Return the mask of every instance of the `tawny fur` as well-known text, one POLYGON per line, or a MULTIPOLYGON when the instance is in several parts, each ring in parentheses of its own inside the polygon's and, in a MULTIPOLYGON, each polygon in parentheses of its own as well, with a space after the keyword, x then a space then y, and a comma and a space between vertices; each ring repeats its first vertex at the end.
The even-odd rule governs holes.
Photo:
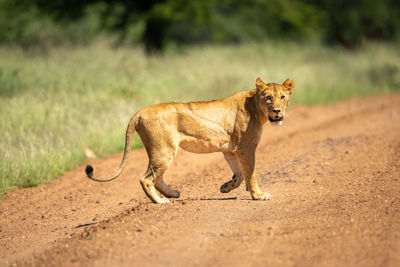
POLYGON ((272 123, 281 122, 289 101, 289 97, 294 88, 294 80, 288 79, 282 84, 270 83, 266 84, 258 77, 256 83, 256 89, 239 92, 226 99, 211 101, 183 103, 163 103, 146 107, 138 111, 131 119, 127 128, 124 155, 120 166, 113 176, 101 179, 93 177, 93 168, 88 165, 85 170, 89 179, 102 182, 110 181, 118 177, 126 165, 132 137, 135 131, 139 134, 149 157, 149 164, 146 172, 140 180, 142 186, 147 196, 155 203, 169 203, 168 198, 158 196, 156 189, 166 197, 179 197, 179 191, 171 189, 163 180, 163 175, 174 158, 179 147, 191 152, 200 153, 222 152, 234 174, 231 180, 223 184, 219 190, 223 193, 227 193, 239 186, 244 179, 246 187, 254 200, 270 200, 270 194, 264 193, 259 189, 254 173, 255 157, 255 151, 261 137, 263 124, 269 121, 272 123))

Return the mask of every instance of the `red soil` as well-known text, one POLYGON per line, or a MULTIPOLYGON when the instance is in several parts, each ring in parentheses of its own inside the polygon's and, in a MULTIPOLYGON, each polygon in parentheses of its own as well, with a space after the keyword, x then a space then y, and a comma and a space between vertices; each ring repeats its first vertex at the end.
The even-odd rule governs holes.
MULTIPOLYGON (((231 178, 231 172, 221 154, 193 154, 181 151, 167 173, 165 181, 181 191, 181 198, 169 204, 153 205, 139 186, 139 179, 147 167, 147 157, 143 148, 132 152, 127 168, 119 179, 109 183, 96 183, 85 178, 83 165, 47 185, 10 192, 0 200, 0 265, 106 266, 285 266, 289 265, 304 266, 400 266, 400 93, 358 99, 324 107, 297 107, 291 110, 281 127, 265 126, 263 138, 257 151, 256 173, 261 188, 273 195, 270 201, 252 201, 244 185, 228 194, 219 193, 219 187, 231 178)), ((111 174, 118 166, 121 158, 120 154, 101 160, 90 161, 99 176, 111 174)))

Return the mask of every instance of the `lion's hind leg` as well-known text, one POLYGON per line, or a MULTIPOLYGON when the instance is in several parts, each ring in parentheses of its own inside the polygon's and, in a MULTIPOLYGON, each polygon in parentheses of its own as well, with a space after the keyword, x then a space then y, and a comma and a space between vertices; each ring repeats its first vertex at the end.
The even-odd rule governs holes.
POLYGON ((169 198, 179 198, 180 194, 181 193, 177 190, 174 190, 172 189, 166 184, 165 183, 162 176, 158 177, 157 176, 155 186, 157 190, 165 196, 169 198))
POLYGON ((141 185, 143 189, 146 194, 154 203, 158 203, 160 204, 165 203, 169 203, 169 199, 162 197, 160 197, 156 191, 155 186, 156 176, 153 169, 149 163, 149 166, 146 172, 142 178, 140 180, 141 185))
POLYGON ((165 183, 163 179, 163 175, 168 168, 169 164, 163 164, 159 166, 155 165, 150 161, 148 169, 145 174, 140 181, 143 188, 147 196, 155 203, 169 203, 168 199, 164 197, 160 197, 157 193, 155 189, 156 189, 166 197, 178 198, 180 196, 180 192, 172 189, 165 183))
POLYGON ((220 192, 225 193, 227 193, 238 187, 239 187, 243 180, 243 177, 241 172, 240 167, 235 155, 234 154, 229 152, 224 152, 226 153, 223 153, 225 158, 234 174, 231 180, 230 180, 222 185, 220 189, 220 192))
POLYGON ((169 203, 168 199, 164 197, 160 197, 157 192, 156 189, 166 197, 172 197, 176 198, 180 196, 180 192, 176 190, 172 190, 163 180, 163 176, 165 172, 174 158, 176 154, 179 146, 172 141, 168 142, 158 143, 158 145, 148 145, 156 142, 151 142, 155 139, 148 139, 147 146, 145 145, 149 158, 149 165, 148 169, 144 175, 141 180, 141 184, 147 196, 155 203, 169 203))
POLYGON ((180 192, 176 190, 171 189, 164 181, 163 176, 166 171, 176 155, 178 150, 178 146, 169 145, 169 149, 163 150, 168 152, 161 153, 157 153, 157 155, 150 155, 151 160, 151 164, 156 166, 153 169, 154 171, 155 187, 160 193, 169 198, 179 198, 180 192))

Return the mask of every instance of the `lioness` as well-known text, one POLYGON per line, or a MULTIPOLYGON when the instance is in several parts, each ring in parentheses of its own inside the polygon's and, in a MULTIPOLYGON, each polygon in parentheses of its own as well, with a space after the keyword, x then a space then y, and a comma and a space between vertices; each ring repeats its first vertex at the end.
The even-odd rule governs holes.
POLYGON ((165 103, 153 105, 139 110, 131 119, 127 127, 124 154, 119 168, 114 175, 108 178, 101 179, 93 177, 93 169, 89 164, 86 168, 87 177, 95 181, 103 182, 113 180, 119 176, 127 163, 127 157, 130 150, 131 140, 136 129, 146 149, 149 159, 148 167, 140 182, 146 195, 155 203, 169 203, 168 199, 157 194, 156 189, 167 197, 179 198, 180 194, 178 190, 173 190, 163 181, 163 175, 176 155, 179 147, 191 152, 200 153, 222 152, 234 174, 231 180, 223 184, 219 190, 223 193, 227 193, 239 186, 244 179, 246 183, 246 187, 254 200, 267 200, 271 198, 270 194, 264 193, 259 189, 254 172, 256 148, 262 134, 263 124, 268 121, 272 123, 281 123, 285 111, 289 102, 289 97, 294 88, 294 80, 286 79, 283 84, 271 83, 266 84, 258 77, 256 83, 256 89, 239 92, 228 98, 223 100, 183 103, 165 103))

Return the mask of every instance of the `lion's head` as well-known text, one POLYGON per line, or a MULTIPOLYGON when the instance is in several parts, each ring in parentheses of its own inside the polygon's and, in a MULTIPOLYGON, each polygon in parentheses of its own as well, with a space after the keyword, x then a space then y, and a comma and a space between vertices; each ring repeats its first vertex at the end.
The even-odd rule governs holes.
POLYGON ((258 104, 259 109, 263 112, 265 116, 268 116, 269 121, 273 123, 279 123, 283 120, 283 116, 288 105, 290 96, 293 91, 294 87, 294 81, 288 78, 284 81, 282 85, 275 83, 264 83, 260 78, 256 78, 256 84, 257 92, 256 97, 258 104))

